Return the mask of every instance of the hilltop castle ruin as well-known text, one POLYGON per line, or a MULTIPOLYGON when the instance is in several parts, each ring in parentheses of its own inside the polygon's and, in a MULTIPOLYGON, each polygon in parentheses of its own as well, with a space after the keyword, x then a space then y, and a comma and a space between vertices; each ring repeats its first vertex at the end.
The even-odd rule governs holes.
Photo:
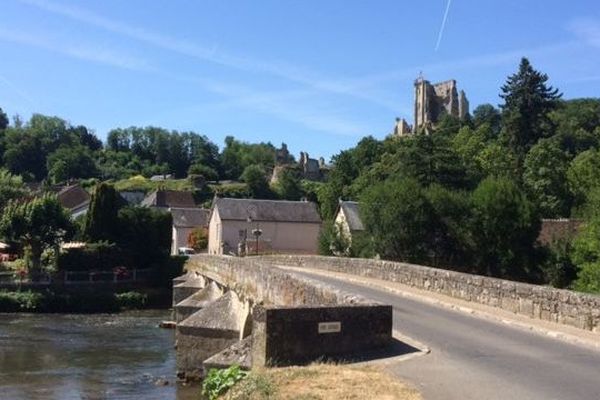
POLYGON ((449 80, 432 84, 421 76, 414 81, 415 90, 414 113, 414 125, 412 126, 407 123, 405 119, 397 118, 393 133, 392 134, 396 136, 402 136, 422 131, 426 133, 436 124, 443 115, 447 114, 463 120, 469 112, 469 104, 464 91, 457 89, 456 80, 449 80))

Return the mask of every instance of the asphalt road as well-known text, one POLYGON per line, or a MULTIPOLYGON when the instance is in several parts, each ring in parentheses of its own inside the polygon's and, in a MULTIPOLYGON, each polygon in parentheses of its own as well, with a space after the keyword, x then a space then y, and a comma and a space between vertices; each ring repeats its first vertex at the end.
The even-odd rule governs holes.
POLYGON ((431 350, 430 354, 393 364, 389 368, 396 375, 412 384, 421 391, 426 400, 478 399, 561 400, 579 399, 584 400, 600 400, 600 352, 529 331, 440 306, 395 295, 387 291, 359 285, 335 278, 313 274, 306 272, 293 272, 321 281, 345 291, 393 306, 394 329, 428 346, 431 350))

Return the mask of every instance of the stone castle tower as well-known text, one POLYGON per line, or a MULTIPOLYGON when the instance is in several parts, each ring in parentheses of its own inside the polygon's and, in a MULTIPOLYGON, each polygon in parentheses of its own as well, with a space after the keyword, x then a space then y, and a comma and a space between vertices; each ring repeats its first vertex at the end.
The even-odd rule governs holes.
POLYGON ((421 131, 428 133, 430 128, 434 126, 445 113, 460 119, 464 119, 469 112, 469 104, 464 91, 457 89, 456 80, 449 80, 433 84, 419 76, 414 83, 415 90, 414 109, 414 125, 409 125, 404 119, 397 118, 393 131, 390 133, 394 136, 400 136, 411 135, 421 131))
POLYGON ((415 83, 414 124, 415 130, 423 127, 427 127, 435 124, 441 116, 445 113, 453 116, 462 119, 469 113, 468 109, 469 105, 464 91, 458 92, 455 79, 433 84, 419 76, 415 83))

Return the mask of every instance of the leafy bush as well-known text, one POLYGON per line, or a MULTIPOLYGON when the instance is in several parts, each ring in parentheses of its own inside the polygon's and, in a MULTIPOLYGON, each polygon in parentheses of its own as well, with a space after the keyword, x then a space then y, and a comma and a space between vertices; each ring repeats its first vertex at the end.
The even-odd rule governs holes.
POLYGON ((141 309, 146 305, 147 301, 147 295, 145 294, 133 291, 128 292, 120 293, 115 295, 116 301, 120 308, 125 309, 141 309))
POLYGON ((4 291, 0 291, 0 312, 31 312, 39 310, 42 306, 44 298, 44 295, 40 293, 30 291, 16 292, 11 292, 2 290, 4 291))
POLYGON ((188 246, 192 248, 197 252, 201 251, 206 249, 208 245, 208 230, 202 227, 198 227, 193 230, 189 235, 187 240, 188 246))
POLYGON ((58 269, 62 271, 78 271, 101 270, 111 270, 116 267, 128 264, 125 252, 119 250, 114 243, 103 242, 89 243, 84 247, 69 249, 59 255, 58 260, 58 269))
POLYGON ((574 289, 578 291, 600 294, 600 263, 596 262, 597 263, 587 263, 582 265, 577 278, 574 283, 574 289))
POLYGON ((577 276, 577 267, 573 262, 571 258, 572 248, 571 242, 566 240, 556 240, 545 250, 545 262, 540 266, 543 274, 543 281, 548 283, 554 287, 559 288, 568 288, 577 276))
POLYGON ((239 381, 245 378, 248 374, 248 372, 244 371, 237 365, 233 365, 226 369, 210 369, 202 385, 202 394, 208 397, 209 400, 214 400, 231 388, 239 381))

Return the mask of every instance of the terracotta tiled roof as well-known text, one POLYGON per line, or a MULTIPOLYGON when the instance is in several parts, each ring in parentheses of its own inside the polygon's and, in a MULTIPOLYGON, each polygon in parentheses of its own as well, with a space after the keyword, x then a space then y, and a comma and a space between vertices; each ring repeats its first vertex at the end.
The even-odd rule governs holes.
POLYGON ((253 221, 288 222, 321 223, 321 219, 317 210, 315 203, 303 201, 260 200, 252 199, 242 199, 220 198, 215 201, 213 208, 218 210, 219 215, 222 220, 247 220, 249 216, 253 221))

